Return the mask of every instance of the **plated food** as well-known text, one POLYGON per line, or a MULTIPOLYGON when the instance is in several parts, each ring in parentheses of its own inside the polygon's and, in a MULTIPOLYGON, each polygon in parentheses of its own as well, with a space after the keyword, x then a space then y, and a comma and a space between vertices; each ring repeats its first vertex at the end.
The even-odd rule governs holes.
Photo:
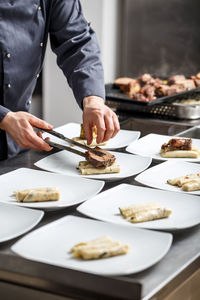
MULTIPOLYGON (((187 191, 183 190, 178 184, 178 178, 180 180, 186 176, 191 176, 191 174, 196 175, 194 174, 199 174, 200 170, 200 165, 197 163, 186 162, 178 159, 176 160, 172 160, 161 163, 163 164, 158 164, 152 167, 135 177, 136 182, 148 186, 152 188, 167 190, 177 192, 198 195, 200 195, 200 190, 192 191, 191 190, 187 191), (176 184, 178 185, 171 185, 176 184)), ((194 177, 192 175, 191 179, 194 177)))
POLYGON ((34 202, 53 201, 58 201, 60 198, 60 194, 59 190, 55 187, 43 187, 41 188, 31 188, 22 190, 18 190, 14 191, 13 196, 16 198, 17 202, 34 202))
POLYGON ((159 97, 169 96, 178 93, 187 91, 192 90, 200 86, 200 73, 187 79, 184 75, 174 75, 170 77, 166 80, 163 80, 157 77, 156 78, 147 73, 145 73, 137 78, 133 78, 125 77, 117 78, 114 82, 114 86, 120 89, 122 93, 128 95, 131 99, 144 102, 148 102, 156 99, 159 97))
POLYGON ((70 252, 71 252, 73 257, 76 258, 80 258, 84 260, 99 259, 126 254, 130 251, 130 246, 127 244, 122 244, 121 242, 112 240, 113 239, 109 236, 104 236, 87 242, 83 242, 79 243, 72 247, 70 252))
POLYGON ((166 218, 170 216, 172 212, 172 210, 163 206, 158 203, 154 202, 149 202, 151 203, 135 204, 119 208, 121 215, 128 221, 132 223, 137 223, 146 222, 159 219, 166 218))
POLYGON ((195 191, 200 190, 200 173, 196 173, 194 174, 190 174, 183 176, 177 177, 173 179, 169 179, 168 178, 167 183, 171 185, 180 187, 185 191, 195 191))
MULTIPOLYGON (((87 145, 87 141, 85 136, 84 127, 83 129, 83 124, 81 124, 80 131, 80 136, 71 138, 73 139, 73 140, 78 142, 84 145, 87 145)), ((99 143, 96 142, 97 134, 97 129, 95 125, 93 128, 93 140, 91 144, 89 145, 92 146, 104 146, 108 143, 107 142, 99 143)), ((73 146, 72 144, 71 146, 73 146)))
MULTIPOLYGON (((128 275, 128 274, 140 272, 150 267, 161 260, 169 250, 172 243, 172 234, 135 228, 91 220, 87 218, 70 216, 69 215, 47 224, 26 235, 12 246, 10 249, 19 255, 31 260, 57 266, 64 268, 77 270, 89 273, 107 276, 128 275), (70 250, 80 241, 91 241, 99 237, 106 237, 104 236, 112 237, 112 242, 108 241, 104 248, 115 256, 103 259, 91 259, 83 262, 83 259, 73 258, 70 250), (131 251, 124 255, 114 255, 118 252, 126 252, 130 246, 131 251), (116 249, 113 248, 115 242, 116 244, 116 249)), ((94 254, 93 249, 89 257, 94 254)), ((106 254, 102 253, 103 258, 106 254)), ((121 294, 123 296, 123 290, 121 294)))
POLYGON ((110 166, 108 166, 104 168, 95 168, 93 165, 86 161, 80 161, 78 167, 82 175, 89 175, 106 174, 119 173, 120 171, 120 166, 115 162, 110 166))
POLYGON ((200 152, 196 146, 192 145, 192 139, 182 138, 173 138, 168 141, 168 142, 163 144, 161 147, 160 153, 161 155, 162 156, 166 158, 181 158, 179 157, 186 158, 198 158, 200 154, 200 152))
POLYGON ((135 154, 144 156, 148 156, 157 161, 174 160, 186 161, 195 162, 200 162, 200 139, 196 138, 192 138, 191 142, 187 144, 188 138, 179 138, 176 136, 174 136, 155 134, 152 133, 147 135, 132 143, 126 148, 126 151, 135 154), (187 146, 187 145, 192 147, 183 149, 183 145, 187 146), (162 145, 164 149, 161 149, 162 145), (169 140, 171 142, 168 144, 169 140))
POLYGON ((104 185, 104 181, 94 180, 89 180, 81 177, 77 178, 70 176, 48 172, 41 171, 28 168, 21 168, 5 174, 0 176, 1 198, 1 202, 5 202, 11 205, 45 210, 46 211, 53 211, 76 205, 95 195, 100 192, 104 185), (25 195, 27 195, 27 189, 30 196, 30 191, 36 191, 35 199, 31 197, 25 203, 24 199, 25 195), (49 196, 46 192, 46 187, 50 187, 52 192, 53 199, 46 201, 49 196), (38 189, 40 193, 40 200, 38 197, 38 189), (15 191, 16 196, 12 196, 14 191, 15 191), (59 196, 59 200, 52 201, 54 199, 58 199, 59 196), (42 200, 41 197, 41 190, 42 192, 42 200), (17 202, 16 195, 18 198, 17 202))
POLYGON ((112 154, 105 150, 98 147, 94 147, 95 152, 90 151, 86 151, 86 157, 85 155, 86 161, 80 161, 78 167, 82 175, 103 174, 118 173, 120 172, 120 168, 118 164, 116 163, 116 159, 115 155, 112 154), (96 155, 95 151, 99 151, 96 155))
MULTIPOLYGON (((141 187, 125 184, 121 184, 115 187, 105 191, 81 204, 77 209, 77 211, 91 218, 100 220, 109 223, 121 224, 127 227, 135 228, 137 227, 158 230, 173 231, 180 230, 192 227, 200 223, 200 202, 198 197, 185 192, 170 192, 173 190, 179 189, 169 185, 165 181, 165 185, 171 187, 170 191, 164 191, 145 187, 141 187), (161 207, 168 208, 169 217, 159 218, 152 220, 144 221, 144 215, 146 219, 146 212, 141 214, 134 213, 134 217, 137 217, 136 221, 143 221, 134 223, 122 216, 119 212, 119 207, 121 210, 128 218, 133 214, 132 207, 136 208, 138 204, 145 204, 146 208, 147 204, 152 205, 152 202, 158 203, 161 207), (128 217, 126 214, 127 211, 128 217), (138 214, 140 218, 138 218, 138 214)), ((155 210, 151 207, 149 207, 149 210, 155 210)), ((141 212, 145 208, 141 207, 141 212)), ((162 172, 160 172, 160 178, 161 176, 162 172)))

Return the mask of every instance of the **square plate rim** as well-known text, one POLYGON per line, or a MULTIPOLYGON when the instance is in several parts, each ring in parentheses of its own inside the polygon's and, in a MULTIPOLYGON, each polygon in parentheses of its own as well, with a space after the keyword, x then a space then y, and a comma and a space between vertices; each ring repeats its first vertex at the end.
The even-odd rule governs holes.
POLYGON ((38 219, 33 224, 28 226, 27 228, 22 230, 18 233, 13 235, 13 234, 6 238, 2 239, 0 239, 0 243, 3 243, 9 241, 22 235, 28 232, 32 229, 36 227, 40 222, 44 216, 44 211, 40 209, 37 209, 22 207, 14 205, 14 207, 12 204, 5 202, 1 202, 0 200, 0 206, 10 207, 12 209, 16 211, 17 210, 25 211, 25 212, 29 214, 31 212, 35 214, 38 214, 38 219))
POLYGON ((199 196, 200 194, 196 194, 191 192, 189 192, 182 190, 173 191, 169 189, 165 189, 160 187, 151 186, 150 184, 144 183, 140 177, 144 176, 144 173, 151 173, 152 169, 155 170, 155 169, 157 170, 161 169, 161 170, 167 166, 174 165, 174 164, 177 165, 181 164, 188 165, 195 165, 195 166, 199 165, 198 163, 186 161, 182 161, 174 160, 176 161, 168 160, 167 161, 161 162, 161 163, 151 167, 145 170, 139 174, 134 178, 135 181, 141 184, 146 187, 151 187, 156 189, 168 191, 176 192, 180 193, 179 192, 196 196, 199 196))
MULTIPOLYGON (((45 202, 41 202, 43 205, 40 207, 34 207, 34 203, 21 203, 9 202, 0 200, 0 203, 6 203, 13 206, 36 210, 53 211, 57 210, 71 207, 75 205, 77 205, 89 199, 85 199, 70 205, 64 203, 62 204, 57 201, 50 203, 51 202, 47 202, 51 204, 50 206, 45 206, 45 202)), ((76 180, 77 177, 81 182, 82 180, 86 182, 91 183, 91 179, 83 177, 70 176, 70 175, 53 172, 50 172, 43 169, 38 169, 38 170, 30 168, 24 167, 23 167, 13 170, 12 170, 4 174, 0 175, 0 184, 1 182, 1 176, 9 176, 10 173, 16 173, 24 170, 28 172, 29 171, 37 172, 46 173, 51 176, 62 177, 71 178, 69 179, 76 180)), ((91 195, 90 198, 93 197, 99 193, 100 193, 103 188, 105 184, 105 180, 96 180, 96 183, 100 185, 99 186, 98 190, 95 195, 91 195)))
MULTIPOLYGON (((100 199, 106 195, 108 198, 110 194, 112 194, 112 190, 116 191, 120 190, 126 187, 131 187, 139 190, 146 189, 153 192, 166 194, 175 193, 180 196, 180 192, 176 192, 167 190, 157 189, 153 189, 146 186, 137 186, 125 183, 123 183, 114 187, 102 192, 102 193, 86 201, 78 206, 77 206, 76 210, 83 215, 94 219, 97 220, 109 223, 121 225, 126 227, 126 226, 134 228, 141 228, 143 229, 156 231, 169 232, 179 231, 191 228, 200 224, 200 223, 196 224, 197 223, 193 224, 193 222, 190 226, 184 227, 179 226, 173 227, 158 228, 144 227, 140 227, 140 223, 133 224, 128 222, 126 223, 120 223, 113 221, 109 221, 104 218, 95 216, 91 213, 86 212, 84 211, 85 207, 89 201, 96 201, 100 199)), ((198 198, 194 196, 199 196, 197 195, 190 194, 188 195, 186 193, 186 197, 188 196, 196 198, 198 198)))
MULTIPOLYGON (((64 267, 64 268, 69 269, 73 269, 81 272, 85 272, 109 277, 110 276, 123 276, 131 274, 135 274, 143 271, 150 268, 154 265, 160 262, 165 256, 171 248, 173 240, 173 236, 171 233, 167 232, 156 231, 148 229, 148 230, 144 228, 129 228, 130 231, 140 232, 152 234, 156 234, 164 236, 165 234, 166 240, 168 237, 166 248, 160 256, 153 262, 148 267, 144 266, 145 267, 135 273, 132 269, 126 269, 125 271, 117 273, 112 273, 107 274, 100 272, 93 272, 87 271, 81 268, 64 267)), ((47 260, 39 259, 40 260, 34 259, 29 257, 29 255, 22 255, 17 251, 15 249, 18 245, 26 239, 33 235, 37 234, 37 232, 44 231, 49 227, 54 227, 55 229, 55 224, 58 225, 63 222, 67 219, 82 220, 85 222, 89 222, 98 224, 102 223, 98 220, 88 219, 88 218, 71 215, 68 215, 63 217, 49 223, 41 227, 36 229, 29 233, 25 236, 21 238, 11 246, 11 251, 18 255, 23 257, 29 260, 32 260, 53 265, 57 265, 63 267, 63 265, 61 264, 53 263, 49 263, 48 258, 47 260)), ((123 229, 123 226, 113 223, 108 223, 106 224, 112 228, 119 228, 123 229)), ((107 222, 101 222, 105 224, 107 222)))

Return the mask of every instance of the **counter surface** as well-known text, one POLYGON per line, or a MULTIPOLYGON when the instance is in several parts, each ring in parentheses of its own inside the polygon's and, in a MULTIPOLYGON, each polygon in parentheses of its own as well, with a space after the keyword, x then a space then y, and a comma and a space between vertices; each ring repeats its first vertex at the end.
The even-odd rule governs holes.
MULTIPOLYGON (((75 299, 103 299, 120 299, 141 299, 146 300, 156 295, 158 299, 164 299, 165 289, 167 293, 200 268, 200 225, 191 229, 173 233, 173 243, 171 248, 167 255, 158 263, 154 266, 143 272, 133 275, 108 278, 44 264, 31 261, 22 258, 14 254, 10 249, 12 245, 17 239, 12 240, 6 243, 0 244, 0 281, 19 285, 75 299), (161 293, 163 298, 158 298, 161 293)), ((7 161, 0 162, 0 175, 16 169, 22 167, 37 169, 34 165, 35 162, 47 155, 46 153, 40 153, 32 150, 23 153, 16 157, 7 161)), ((81 216, 76 210, 76 206, 54 212, 46 212, 44 218, 36 228, 69 214, 81 216)), ((105 184, 103 191, 115 186, 120 183, 126 183, 134 185, 140 185, 134 179, 134 177, 130 177, 116 182, 110 182, 105 184)))

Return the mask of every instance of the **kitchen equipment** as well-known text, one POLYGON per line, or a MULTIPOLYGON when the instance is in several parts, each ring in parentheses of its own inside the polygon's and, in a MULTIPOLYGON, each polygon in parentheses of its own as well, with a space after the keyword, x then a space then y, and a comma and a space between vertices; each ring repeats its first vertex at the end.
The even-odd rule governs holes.
MULTIPOLYGON (((70 139, 62 134, 54 130, 47 130, 42 128, 34 127, 37 129, 41 131, 43 131, 47 133, 65 141, 69 143, 79 147, 83 149, 94 153, 96 155, 101 156, 105 155, 103 153, 94 148, 90 148, 89 146, 84 145, 77 142, 72 139, 70 139)), ((66 146, 52 142, 48 140, 45 140, 45 142, 49 144, 51 146, 59 149, 66 150, 70 152, 72 152, 81 156, 85 157, 85 153, 79 151, 71 148, 71 147, 66 146)))
POLYGON ((195 126, 191 128, 184 131, 179 132, 177 135, 178 136, 182 137, 193 138, 200 139, 200 126, 195 126))
POLYGON ((113 89, 113 84, 107 84, 106 87, 106 104, 118 113, 122 112, 126 112, 139 113, 155 117, 162 117, 166 118, 181 119, 194 120, 200 118, 200 104, 184 104, 179 101, 189 99, 195 99, 200 100, 200 88, 193 90, 177 94, 170 96, 159 98, 155 100, 148 102, 143 102, 132 100, 126 95, 122 93, 117 89, 113 89))

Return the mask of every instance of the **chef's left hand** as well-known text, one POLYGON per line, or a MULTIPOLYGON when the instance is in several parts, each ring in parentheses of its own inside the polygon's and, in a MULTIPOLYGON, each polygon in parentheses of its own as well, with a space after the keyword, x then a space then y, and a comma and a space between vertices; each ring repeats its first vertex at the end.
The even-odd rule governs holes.
POLYGON ((84 130, 88 145, 92 143, 93 137, 92 133, 92 129, 96 124, 97 130, 97 143, 100 143, 105 142, 112 138, 117 134, 120 129, 118 118, 114 112, 107 106, 104 104, 104 100, 102 98, 95 96, 90 96, 83 99, 83 122, 84 130))

